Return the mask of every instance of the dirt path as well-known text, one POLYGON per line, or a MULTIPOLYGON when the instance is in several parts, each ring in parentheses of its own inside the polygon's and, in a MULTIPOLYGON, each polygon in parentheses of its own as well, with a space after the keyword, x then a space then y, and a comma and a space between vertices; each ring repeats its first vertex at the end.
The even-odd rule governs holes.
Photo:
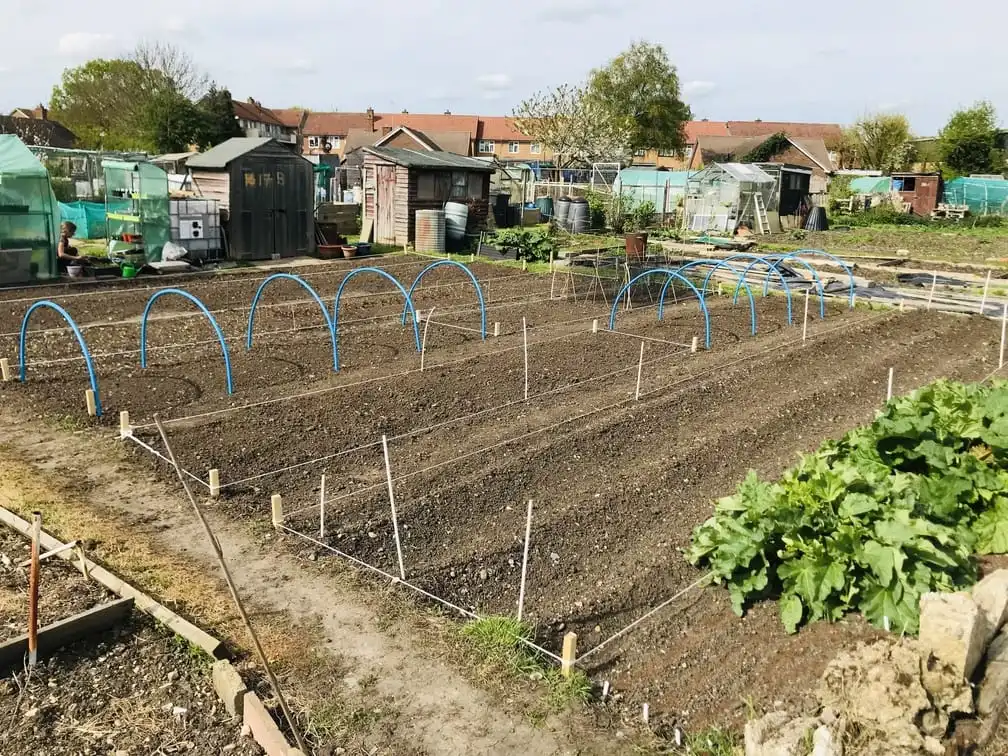
MULTIPOLYGON (((307 700, 320 694, 368 716, 359 736, 363 746, 379 745, 378 753, 427 754, 489 753, 505 754, 617 753, 619 742, 600 742, 596 734, 587 732, 580 717, 551 716, 533 726, 529 712, 538 694, 518 687, 503 706, 494 695, 468 681, 457 665, 446 661, 445 622, 405 606, 397 591, 367 602, 351 594, 353 575, 337 575, 328 563, 313 569, 280 545, 273 533, 254 532, 211 514, 215 530, 244 596, 257 603, 256 622, 283 637, 288 647, 277 650, 287 686, 295 700, 307 700), (318 660, 321 648, 325 663, 301 676, 294 654, 318 660), (308 644, 316 633, 317 647, 302 649, 297 629, 291 634, 290 623, 307 628, 308 644)), ((92 442, 86 434, 69 435, 35 426, 24 416, 5 409, 0 415, 3 470, 0 474, 0 505, 19 511, 42 505, 46 520, 65 539, 75 535, 60 529, 76 527, 80 536, 91 539, 92 554, 113 564, 124 537, 132 546, 144 541, 206 577, 217 572, 204 536, 177 491, 161 483, 121 474, 128 469, 113 448, 92 442)), ((202 606, 174 579, 147 569, 131 556, 134 574, 122 569, 124 576, 151 589, 182 613, 229 631, 232 640, 244 645, 219 581, 211 580, 215 595, 202 606)))

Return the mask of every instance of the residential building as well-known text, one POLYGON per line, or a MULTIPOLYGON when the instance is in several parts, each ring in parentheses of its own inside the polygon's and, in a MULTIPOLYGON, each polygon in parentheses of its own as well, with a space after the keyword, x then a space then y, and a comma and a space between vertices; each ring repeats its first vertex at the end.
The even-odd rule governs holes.
POLYGON ((271 138, 282 142, 295 143, 297 129, 291 127, 284 123, 272 109, 263 107, 261 103, 250 97, 245 102, 234 100, 233 107, 236 119, 240 128, 247 138, 271 138))
POLYGON ((533 163, 550 161, 551 157, 542 145, 517 129, 512 118, 499 116, 480 116, 480 126, 474 154, 479 157, 494 157, 499 161, 505 163, 512 162, 533 163))
POLYGON ((0 134, 12 134, 18 136, 27 146, 45 146, 68 149, 75 147, 76 135, 57 121, 49 119, 47 109, 41 104, 34 108, 17 108, 8 116, 0 116, 0 134))
POLYGON ((321 155, 326 154, 337 155, 341 157, 345 154, 347 137, 352 130, 373 132, 374 116, 373 110, 367 113, 351 112, 307 112, 301 131, 301 153, 309 155, 321 155))
POLYGON ((766 145, 773 135, 781 132, 774 132, 770 135, 742 137, 730 136, 698 136, 686 170, 698 170, 713 163, 748 162, 751 155, 758 150, 764 153, 756 162, 785 164, 811 170, 810 190, 813 194, 825 192, 828 178, 836 169, 823 138, 802 138, 787 136, 782 143, 759 150, 766 145))

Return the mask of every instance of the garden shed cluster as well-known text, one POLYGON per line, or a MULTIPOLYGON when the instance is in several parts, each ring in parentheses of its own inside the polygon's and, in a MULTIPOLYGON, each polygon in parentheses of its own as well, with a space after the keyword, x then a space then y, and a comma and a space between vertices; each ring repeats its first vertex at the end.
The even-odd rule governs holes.
POLYGON ((59 235, 59 208, 45 167, 15 135, 0 135, 0 284, 16 284, 58 277, 56 251, 59 235))
POLYGON ((232 259, 259 260, 309 255, 315 252, 313 163, 272 138, 239 138, 230 139, 204 153, 189 158, 187 162, 193 187, 202 198, 216 200, 224 223, 229 255, 232 259))
POLYGON ((467 232, 485 227, 489 211, 490 178, 495 166, 485 161, 438 150, 418 150, 390 147, 368 147, 363 149, 364 217, 374 222, 374 242, 403 246, 414 242, 416 237, 416 210, 441 210, 448 201, 468 206, 467 232))

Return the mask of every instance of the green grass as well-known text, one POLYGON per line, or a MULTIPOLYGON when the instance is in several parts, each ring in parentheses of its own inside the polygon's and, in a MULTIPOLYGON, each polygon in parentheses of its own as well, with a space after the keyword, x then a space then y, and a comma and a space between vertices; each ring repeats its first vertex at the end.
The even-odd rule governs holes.
POLYGON ((694 734, 686 736, 683 746, 683 756, 734 756, 741 743, 739 738, 736 734, 718 727, 712 727, 694 734))

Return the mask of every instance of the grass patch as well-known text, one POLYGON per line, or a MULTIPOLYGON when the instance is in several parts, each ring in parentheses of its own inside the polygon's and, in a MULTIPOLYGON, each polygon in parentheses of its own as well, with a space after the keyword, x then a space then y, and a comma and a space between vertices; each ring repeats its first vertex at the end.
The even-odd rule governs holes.
POLYGON ((548 690, 547 702, 551 711, 558 712, 573 704, 584 704, 590 699, 592 686, 587 676, 579 670, 573 670, 570 676, 566 677, 551 663, 524 643, 532 639, 533 633, 530 626, 512 617, 491 616, 469 622, 462 627, 461 633, 486 659, 489 664, 502 668, 514 676, 543 681, 548 690))
POLYGON ((741 744, 740 738, 733 732, 716 727, 712 727, 687 736, 683 745, 683 756, 734 756, 741 744))

